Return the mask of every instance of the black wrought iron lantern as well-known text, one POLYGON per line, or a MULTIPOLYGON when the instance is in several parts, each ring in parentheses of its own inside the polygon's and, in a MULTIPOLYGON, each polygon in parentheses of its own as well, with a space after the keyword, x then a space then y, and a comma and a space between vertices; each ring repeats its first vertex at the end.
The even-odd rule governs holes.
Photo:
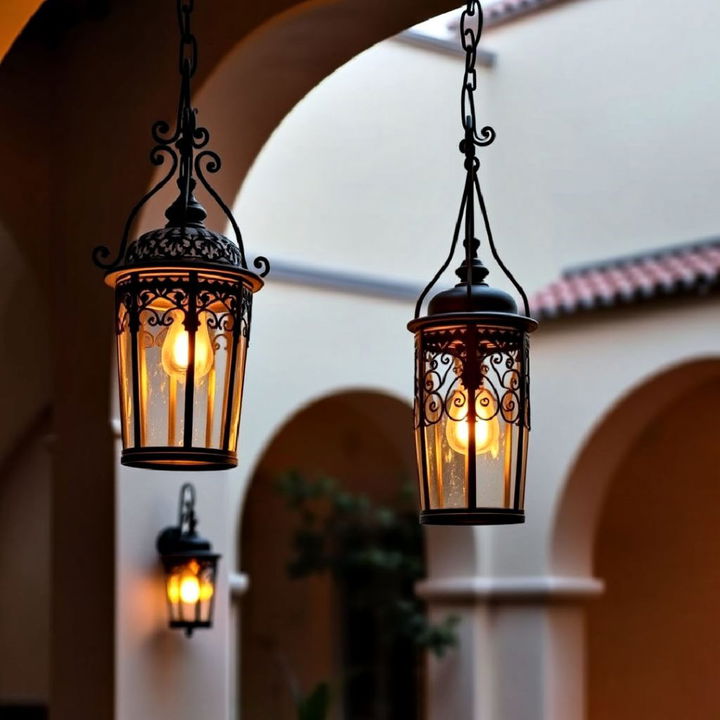
POLYGON ((212 628, 216 586, 217 565, 221 555, 212 552, 211 543, 196 533, 197 519, 195 512, 196 495, 194 486, 188 483, 181 487, 178 525, 164 529, 157 538, 157 549, 160 554, 165 574, 165 590, 169 613, 169 626, 174 629, 184 629, 189 637, 196 628, 212 628))
POLYGON ((95 248, 94 261, 106 271, 106 282, 115 289, 115 324, 123 449, 122 464, 136 467, 197 470, 229 468, 237 464, 237 442, 246 355, 249 338, 253 294, 261 288, 270 265, 262 256, 253 261, 258 274, 248 269, 241 233, 230 211, 206 178, 221 168, 220 156, 207 148, 210 132, 196 124, 196 109, 192 107, 190 84, 197 65, 197 43, 189 27, 194 0, 179 0, 181 91, 174 131, 164 120, 154 124, 151 134, 155 143, 149 158, 157 167, 169 161, 168 173, 132 208, 116 260, 107 262, 110 252, 106 247, 95 248), (128 242, 138 212, 159 190, 176 178, 180 195, 165 213, 168 224, 128 242), (235 241, 205 226, 206 212, 195 197, 196 179, 226 215, 234 231, 235 241))
POLYGON ((530 317, 526 294, 503 263, 496 250, 479 181, 476 148, 490 145, 496 137, 493 128, 476 129, 474 100, 476 54, 484 19, 479 1, 469 0, 461 21, 461 35, 466 58, 461 104, 464 138, 459 147, 465 158, 466 184, 448 258, 418 299, 414 320, 407 326, 416 336, 415 426, 421 501, 420 522, 427 524, 507 524, 524 522, 525 472, 530 424, 528 335, 538 324, 530 317), (476 203, 481 212, 491 255, 522 297, 524 313, 519 313, 516 301, 509 294, 486 284, 488 270, 478 258, 479 240, 475 237, 474 216, 476 203), (456 272, 460 282, 454 288, 437 293, 429 301, 426 314, 421 317, 424 300, 451 263, 464 227, 464 260, 456 272))

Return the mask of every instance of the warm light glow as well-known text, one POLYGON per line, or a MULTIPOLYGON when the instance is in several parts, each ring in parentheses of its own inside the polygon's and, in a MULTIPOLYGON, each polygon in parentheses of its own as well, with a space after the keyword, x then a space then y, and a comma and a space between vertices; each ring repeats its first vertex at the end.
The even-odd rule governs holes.
POLYGON ((205 577, 198 574, 201 569, 197 562, 193 561, 186 566, 179 569, 168 578, 167 587, 168 599, 173 604, 182 603, 188 605, 194 605, 199 601, 206 601, 213 597, 214 591, 213 584, 205 577))
POLYGON ((197 602, 200 596, 200 585, 197 577, 193 576, 186 576, 181 580, 180 587, 180 598, 183 603, 189 604, 193 604, 197 602))
MULTIPOLYGON (((163 368, 167 374, 179 381, 184 381, 189 363, 189 334, 183 324, 181 311, 173 311, 173 320, 163 343, 161 355, 163 368)), ((205 319, 201 319, 199 327, 195 335, 195 378, 196 382, 208 374, 213 365, 214 357, 212 343, 205 319)))
MULTIPOLYGON (((481 387, 477 392, 475 399, 476 414, 475 431, 475 453, 478 455, 490 453, 493 458, 497 458, 499 454, 500 428, 499 419, 496 413, 496 402, 488 390, 481 387)), ((468 420, 454 421, 448 419, 446 423, 446 436, 449 444, 455 452, 466 455, 468 451, 470 432, 468 420)), ((450 402, 450 407, 464 407, 467 403, 467 393, 463 387, 454 392, 450 402)))

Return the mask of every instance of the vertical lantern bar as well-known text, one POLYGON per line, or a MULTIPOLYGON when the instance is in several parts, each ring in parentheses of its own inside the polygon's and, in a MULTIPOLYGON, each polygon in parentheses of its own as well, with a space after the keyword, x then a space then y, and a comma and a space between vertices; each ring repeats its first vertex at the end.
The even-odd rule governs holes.
POLYGON ((168 445, 173 447, 176 443, 176 426, 177 404, 177 380, 173 374, 171 374, 168 379, 168 445))
POLYGON ((133 418, 133 445, 137 448, 142 445, 140 392, 139 360, 138 335, 140 331, 140 326, 139 311, 133 302, 133 308, 131 312, 129 326, 131 334, 131 354, 132 376, 132 396, 133 400, 132 404, 133 418))
POLYGON ((196 304, 197 284, 197 273, 191 272, 189 276, 189 282, 188 305, 185 320, 185 328, 188 335, 188 364, 186 373, 184 437, 183 444, 187 449, 193 446, 194 410, 195 380, 196 354, 196 336, 199 322, 196 304))
POLYGON ((237 360, 238 342, 242 326, 242 319, 244 304, 242 301, 242 288, 239 288, 237 298, 237 305, 238 311, 232 329, 232 350, 230 354, 230 367, 227 398, 224 410, 224 421, 222 445, 224 450, 228 450, 230 445, 230 434, 233 416, 235 380, 237 367, 237 360))
MULTIPOLYGON (((212 443, 212 436, 214 409, 216 373, 214 362, 208 374, 207 383, 207 399, 206 412, 205 443, 206 447, 211 447, 212 443)), ((211 341, 214 347, 214 337, 211 341)))
POLYGON ((430 508, 430 502, 429 481, 427 467, 427 447, 426 442, 425 399, 424 365, 425 362, 424 337, 421 331, 418 335, 416 342, 417 363, 416 368, 417 378, 416 401, 418 404, 418 428, 416 431, 416 440, 419 444, 420 448, 419 454, 421 462, 421 484, 423 495, 423 505, 424 509, 430 508))
POLYGON ((529 428, 529 404, 527 396, 528 374, 527 363, 528 359, 527 346, 528 341, 527 336, 523 334, 517 353, 520 370, 519 392, 520 404, 518 419, 518 442, 516 463, 517 467, 514 494, 514 508, 521 508, 524 504, 524 483, 526 468, 526 451, 527 435, 529 428))
POLYGON ((468 366, 464 368, 464 374, 467 379, 467 385, 466 389, 468 406, 468 444, 466 478, 466 501, 468 508, 473 509, 477 508, 477 468, 476 445, 476 425, 477 421, 475 404, 476 400, 475 393, 479 385, 477 375, 475 371, 477 355, 476 351, 477 343, 474 325, 468 325, 467 330, 466 361, 468 366))

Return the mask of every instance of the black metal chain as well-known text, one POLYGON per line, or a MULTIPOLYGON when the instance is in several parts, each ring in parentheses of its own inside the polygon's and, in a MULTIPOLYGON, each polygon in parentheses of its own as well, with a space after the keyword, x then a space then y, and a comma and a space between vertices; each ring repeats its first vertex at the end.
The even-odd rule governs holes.
POLYGON ((464 72, 461 93, 461 120, 465 135, 459 146, 465 158, 466 182, 449 254, 443 264, 419 297, 415 309, 415 318, 420 316, 425 298, 450 265, 455 254, 461 228, 464 220, 464 235, 465 261, 463 269, 469 297, 472 289, 473 273, 477 265, 479 242, 475 237, 475 202, 479 206, 491 252, 498 265, 519 293, 524 303, 525 314, 529 316, 529 305, 526 293, 502 261, 496 249, 483 196, 480 189, 478 174, 480 163, 476 155, 476 147, 488 147, 497 138, 493 127, 483 126, 478 133, 476 118, 475 94, 477 87, 477 75, 476 68, 478 47, 483 29, 484 17, 479 0, 468 0, 460 21, 460 37, 465 56, 464 72))
POLYGON ((180 188, 183 200, 184 210, 187 210, 194 184, 192 177, 192 167, 194 152, 194 141, 193 137, 197 129, 195 120, 196 112, 192 106, 191 81, 197 69, 197 41, 191 30, 191 15, 194 8, 194 0, 177 0, 177 14, 180 38, 179 49, 179 71, 181 78, 181 83, 176 131, 178 135, 176 146, 180 154, 180 176, 178 184, 180 188))

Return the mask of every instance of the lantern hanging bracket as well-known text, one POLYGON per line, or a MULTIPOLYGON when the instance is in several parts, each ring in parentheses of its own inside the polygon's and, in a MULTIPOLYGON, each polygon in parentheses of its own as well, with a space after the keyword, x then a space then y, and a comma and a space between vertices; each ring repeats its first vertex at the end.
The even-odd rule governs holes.
POLYGON ((496 138, 496 131, 488 125, 477 130, 475 99, 477 84, 476 64, 478 47, 484 23, 483 11, 479 0, 469 0, 461 16, 460 29, 462 47, 466 55, 461 97, 461 120, 465 135, 458 146, 465 159, 466 180, 459 211, 448 256, 437 272, 419 296, 415 309, 415 320, 420 317, 425 299, 452 262, 455 255, 460 234, 464 222, 464 261, 456 271, 462 285, 466 285, 469 305, 473 287, 483 283, 489 272, 478 257, 479 241, 475 236, 475 205, 479 207, 490 251, 496 263, 518 292, 523 302, 525 315, 529 317, 529 303, 525 291, 502 260, 496 248, 484 199, 478 177, 480 163, 476 153, 476 147, 489 147, 496 138))
MULTIPOLYGON (((107 246, 97 246, 92 253, 96 265, 110 273, 122 267, 127 260, 130 233, 142 208, 176 176, 179 192, 178 197, 166 211, 167 228, 179 228, 181 238, 187 228, 203 229, 207 212, 194 196, 197 179, 222 211, 233 229, 240 266, 246 271, 248 267, 242 235, 232 212, 206 177, 219 172, 222 164, 220 156, 214 151, 206 149, 211 137, 208 129, 197 124, 197 110, 192 105, 191 82, 197 68, 198 56, 198 42, 191 29, 191 17, 194 7, 194 0, 177 0, 177 15, 180 34, 179 57, 179 72, 181 77, 179 99, 174 129, 165 120, 155 121, 151 133, 155 146, 150 150, 150 162, 158 168, 169 161, 169 170, 139 201, 131 210, 124 228, 118 253, 114 260, 110 261, 111 251, 107 246)), ((268 274, 270 267, 268 259, 258 255, 252 262, 262 278, 268 274)), ((205 254, 210 257, 216 251, 209 246, 205 254)), ((203 256, 203 249, 200 245, 194 250, 203 256)))

